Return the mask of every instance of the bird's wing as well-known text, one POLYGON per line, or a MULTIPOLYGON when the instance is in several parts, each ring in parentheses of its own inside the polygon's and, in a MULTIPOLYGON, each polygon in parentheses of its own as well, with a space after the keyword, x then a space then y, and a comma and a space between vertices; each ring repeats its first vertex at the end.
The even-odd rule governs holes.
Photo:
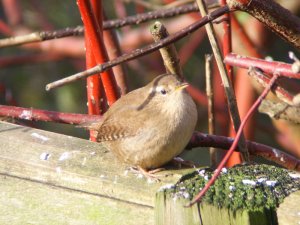
POLYGON ((97 129, 98 132, 97 139, 99 142, 104 141, 110 141, 137 135, 140 130, 140 128, 147 129, 149 123, 151 127, 151 120, 158 115, 157 109, 149 99, 148 95, 138 95, 134 92, 139 91, 138 89, 122 97, 116 102, 112 105, 110 110, 104 115, 103 122, 97 129), (149 103, 155 107, 149 107, 149 103))

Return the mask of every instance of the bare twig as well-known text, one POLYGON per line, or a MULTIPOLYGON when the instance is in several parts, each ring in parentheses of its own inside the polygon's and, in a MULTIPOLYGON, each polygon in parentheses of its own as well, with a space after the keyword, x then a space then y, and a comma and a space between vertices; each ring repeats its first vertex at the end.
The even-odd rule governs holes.
MULTIPOLYGON (((214 109, 214 100, 212 82, 213 84, 212 70, 211 72, 212 66, 212 55, 210 54, 206 54, 205 57, 205 65, 206 85, 206 93, 208 101, 208 133, 211 134, 215 134, 215 128, 214 109)), ((217 149, 210 147, 209 151, 210 153, 210 157, 211 167, 215 168, 217 164, 217 157, 216 153, 217 149)))
POLYGON ((294 46, 300 51, 300 18, 293 14, 288 10, 284 8, 275 1, 273 0, 227 0, 227 3, 230 8, 234 10, 241 10, 246 12, 250 14, 254 17, 259 20, 263 23, 274 32, 294 46))
POLYGON ((124 54, 117 58, 106 63, 100 64, 95 67, 90 69, 51 83, 46 86, 46 90, 49 90, 53 88, 61 86, 91 75, 101 72, 114 66, 122 63, 150 53, 156 51, 156 50, 176 41, 186 36, 200 27, 224 14, 229 10, 227 6, 219 8, 211 13, 207 16, 204 16, 201 20, 197 21, 189 26, 158 42, 149 45, 143 48, 135 50, 128 54, 124 54))
MULTIPOLYGON (((176 74, 182 81, 183 79, 183 73, 180 65, 180 61, 175 47, 173 43, 169 45, 159 49, 160 52, 167 72, 174 74, 176 74)), ((164 25, 161 22, 157 21, 150 27, 150 31, 152 35, 155 42, 157 42, 169 36, 169 34, 167 30, 164 25)))
MULTIPOLYGON (((179 6, 167 9, 162 9, 150 12, 134 15, 136 16, 131 16, 121 19, 108 20, 103 22, 103 30, 106 30, 118 28, 130 25, 135 25, 146 22, 150 20, 163 18, 167 18, 192 12, 196 12, 198 9, 196 4, 186 4, 188 5, 179 6)), ((71 36, 76 36, 81 35, 85 32, 83 26, 76 26, 78 27, 66 28, 62 29, 53 31, 46 31, 36 32, 29 34, 13 37, 2 39, 0 39, 0 47, 6 47, 28 43, 38 42, 48 40, 66 37, 71 36)), ((217 1, 213 1, 211 4, 213 7, 217 1)))
MULTIPOLYGON (((285 152, 275 148, 259 143, 250 141, 246 141, 249 152, 251 156, 263 157, 268 160, 276 163, 288 169, 300 171, 300 160, 293 156, 285 152)), ((194 132, 192 137, 187 148, 208 147, 220 148, 225 150, 230 148, 233 143, 234 139, 230 137, 221 136, 217 135, 212 135, 199 132, 194 132)), ((237 150, 239 149, 237 146, 237 150)))
MULTIPOLYGON (((260 84, 264 87, 268 86, 268 82, 269 83, 271 78, 270 78, 267 76, 260 70, 255 67, 250 67, 248 73, 249 77, 250 76, 260 84)), ((273 90, 274 94, 280 99, 290 105, 291 105, 295 104, 293 102, 294 97, 287 91, 283 88, 276 84, 275 84, 272 90, 273 90)))
POLYGON ((280 73, 280 75, 286 77, 291 78, 300 79, 300 73, 295 73, 292 68, 292 64, 288 64, 283 62, 273 61, 267 61, 262 59, 238 55, 234 53, 231 53, 226 56, 224 60, 225 63, 233 66, 237 66, 243 68, 255 67, 259 68, 265 72, 271 74, 276 73, 280 73))
POLYGON ((259 108, 259 112, 267 114, 272 118, 277 119, 281 119, 285 120, 298 124, 300 124, 300 110, 299 106, 292 106, 283 102, 276 102, 269 100, 264 100, 260 106, 259 108))
POLYGON ((38 109, 26 108, 11 106, 0 105, 0 116, 2 116, 20 119, 28 120, 33 121, 37 121, 54 122, 58 123, 75 124, 80 124, 88 122, 93 122, 101 120, 101 116, 91 115, 82 114, 70 113, 64 113, 52 111, 42 110, 38 109))
MULTIPOLYGON (((221 53, 220 48, 217 42, 215 33, 213 28, 213 24, 209 23, 205 25, 205 26, 214 54, 220 73, 224 87, 227 98, 228 105, 234 128, 237 133, 238 128, 239 129, 241 122, 238 110, 236 99, 232 85, 230 80, 229 79, 222 57, 221 53)), ((249 161, 249 155, 247 149, 244 134, 243 136, 243 132, 239 141, 239 148, 240 146, 242 156, 245 161, 249 161)), ((197 2, 200 12, 202 16, 206 16, 207 14, 207 10, 205 4, 203 0, 197 0, 197 2)))

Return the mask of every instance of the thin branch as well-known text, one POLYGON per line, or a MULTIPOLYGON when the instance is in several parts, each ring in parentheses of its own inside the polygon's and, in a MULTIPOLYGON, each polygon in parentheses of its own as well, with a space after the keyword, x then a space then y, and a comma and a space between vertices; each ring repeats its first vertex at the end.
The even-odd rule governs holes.
MULTIPOLYGON (((184 14, 198 11, 197 4, 186 4, 188 5, 179 6, 167 9, 162 9, 145 13, 134 15, 136 16, 131 16, 120 19, 108 20, 103 22, 103 30, 115 29, 130 25, 137 25, 151 20, 164 18, 168 18, 184 14)), ((84 26, 78 26, 76 27, 66 28, 58 30, 52 31, 46 31, 36 32, 29 34, 12 37, 0 39, 0 48, 18 45, 43 41, 49 40, 71 36, 83 35, 84 31, 84 26)), ((217 1, 213 1, 210 5, 214 8, 217 1)))
MULTIPOLYGON (((285 152, 275 148, 259 143, 250 141, 246 141, 249 152, 251 156, 261 157, 278 164, 288 169, 294 170, 300 172, 300 160, 293 156, 285 152)), ((199 132, 194 132, 194 133, 187 147, 188 149, 192 148, 205 147, 211 147, 218 148, 226 150, 232 146, 234 139, 230 137, 221 136, 217 135, 212 135, 199 132)), ((238 146, 236 150, 239 150, 238 146)))
MULTIPOLYGON (((211 23, 209 23, 205 26, 209 39, 212 48, 222 80, 227 98, 227 101, 229 110, 233 123, 234 128, 236 132, 237 132, 240 126, 241 122, 238 110, 236 99, 232 85, 230 80, 229 79, 223 60, 221 53, 220 48, 217 42, 215 32, 211 23)), ((242 132, 240 140, 239 138, 239 144, 243 158, 243 160, 244 160, 248 162, 249 160, 249 155, 247 149, 244 135, 242 132)), ((206 16, 207 14, 207 10, 205 4, 203 0, 197 0, 197 2, 200 12, 202 16, 206 16)))
MULTIPOLYGON (((255 67, 250 67, 248 71, 248 75, 250 76, 260 84, 264 87, 268 86, 268 82, 269 83, 271 79, 260 70, 255 67)), ((290 105, 292 105, 294 104, 293 100, 294 98, 295 97, 283 88, 276 84, 275 84, 272 90, 275 95, 280 99, 290 105)))
POLYGON ((300 18, 293 14, 288 10, 284 8, 275 1, 273 0, 227 0, 228 6, 233 10, 241 10, 246 12, 250 14, 257 19, 263 23, 274 32, 285 40, 287 41, 299 50, 300 50, 300 18))
POLYGON ((42 110, 38 109, 26 108, 11 106, 0 105, 0 116, 8 117, 26 120, 35 121, 54 122, 58 123, 75 124, 80 124, 90 122, 100 121, 101 120, 101 116, 91 115, 82 114, 70 113, 64 113, 52 111, 42 110))
POLYGON ((62 79, 49 84, 45 87, 48 92, 50 89, 64 85, 80 79, 97 73, 102 72, 114 66, 133 59, 137 58, 155 51, 186 36, 192 32, 193 32, 207 23, 217 18, 225 13, 229 10, 227 6, 219 8, 211 13, 207 16, 203 17, 201 20, 197 21, 189 26, 158 42, 151 44, 140 49, 137 49, 128 54, 124 54, 117 58, 106 63, 100 64, 93 68, 62 79))
POLYGON ((268 100, 264 100, 260 106, 259 108, 259 112, 264 113, 270 116, 271 118, 276 119, 282 119, 293 123, 300 124, 300 107, 298 106, 294 106, 287 104, 283 102, 276 102, 268 100))
MULTIPOLYGON (((215 122, 214 113, 215 115, 214 108, 214 103, 213 88, 212 65, 212 55, 210 54, 206 54, 205 57, 205 66, 206 86, 206 93, 208 101, 208 133, 211 134, 215 134, 215 122)), ((212 169, 213 168, 215 168, 217 164, 217 149, 212 147, 209 149, 210 155, 210 160, 212 169)))
MULTIPOLYGON (((223 17, 224 20, 223 25, 224 34, 223 35, 222 41, 223 57, 224 57, 231 52, 232 52, 232 41, 231 22, 231 13, 225 13, 223 17)), ((228 76, 231 81, 233 80, 233 73, 232 66, 228 65, 225 65, 225 67, 227 71, 228 76)), ((226 0, 221 0, 221 6, 226 5, 226 0)))
POLYGON ((278 77, 278 74, 274 74, 268 86, 267 86, 259 97, 252 106, 243 120, 237 132, 236 137, 233 142, 230 148, 221 162, 218 166, 213 175, 211 179, 207 182, 205 186, 194 198, 190 203, 188 206, 191 206, 197 202, 201 200, 202 197, 207 191, 214 183, 221 172, 221 171, 225 164, 232 154, 236 148, 238 144, 238 140, 241 136, 244 127, 247 121, 250 117, 255 111, 266 96, 268 94, 275 82, 278 77))
POLYGON ((233 66, 237 66, 243 68, 255 67, 259 68, 266 73, 271 74, 278 73, 282 76, 290 78, 300 79, 300 73, 295 73, 292 68, 292 64, 288 64, 283 62, 274 61, 272 62, 257 58, 249 57, 238 55, 234 53, 231 53, 226 56, 224 60, 225 63, 233 66))
MULTIPOLYGON (((180 60, 179 58, 175 47, 173 43, 169 45, 159 49, 160 52, 167 72, 174 74, 176 74, 182 81, 184 77, 181 66, 180 65, 180 60)), ((166 28, 161 22, 157 21, 150 27, 150 32, 152 35, 155 42, 157 42, 169 36, 169 34, 166 28)))

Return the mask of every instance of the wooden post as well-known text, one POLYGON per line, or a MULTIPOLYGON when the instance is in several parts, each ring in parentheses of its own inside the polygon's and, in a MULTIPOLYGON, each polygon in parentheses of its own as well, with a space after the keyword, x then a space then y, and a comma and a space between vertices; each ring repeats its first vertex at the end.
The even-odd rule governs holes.
MULTIPOLYGON (((278 224, 276 207, 283 201, 284 197, 298 189, 300 191, 300 177, 295 179, 288 174, 287 170, 273 166, 263 165, 247 165, 233 168, 227 171, 226 168, 219 179, 216 182, 203 199, 201 203, 196 204, 191 207, 185 207, 198 192, 212 173, 201 170, 184 175, 176 184, 163 187, 157 192, 156 197, 155 216, 156 214, 156 225, 213 225, 217 224, 228 225, 269 225, 278 224)), ((280 214, 287 215, 291 212, 295 216, 300 218, 299 213, 299 191, 293 194, 294 196, 293 203, 284 201, 284 205, 291 204, 290 210, 284 210, 285 206, 280 210, 280 214)), ((279 224, 286 224, 284 221, 279 224)))

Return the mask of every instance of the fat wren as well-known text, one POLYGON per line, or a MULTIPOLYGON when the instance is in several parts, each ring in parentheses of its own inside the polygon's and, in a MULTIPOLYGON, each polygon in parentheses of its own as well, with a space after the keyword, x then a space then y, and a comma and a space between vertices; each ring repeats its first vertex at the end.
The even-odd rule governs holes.
POLYGON ((168 162, 181 153, 191 137, 197 121, 197 112, 195 103, 185 89, 189 85, 181 81, 174 75, 170 74, 165 74, 156 77, 152 82, 145 86, 128 93, 115 102, 103 116, 101 122, 92 125, 90 129, 95 130, 97 134, 97 141, 103 143, 119 160, 147 171, 161 166, 168 162))

